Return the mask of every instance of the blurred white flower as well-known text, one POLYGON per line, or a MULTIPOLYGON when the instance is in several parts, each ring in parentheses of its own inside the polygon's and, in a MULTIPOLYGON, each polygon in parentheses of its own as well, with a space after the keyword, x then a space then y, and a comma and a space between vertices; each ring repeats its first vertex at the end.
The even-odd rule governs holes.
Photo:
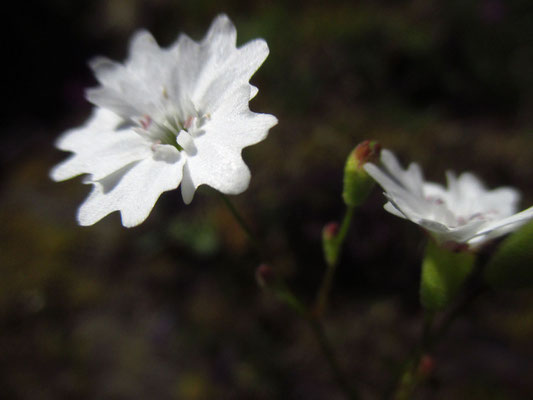
POLYGON ((123 225, 129 227, 137 225, 146 219, 158 198, 163 192, 177 188, 180 184, 184 203, 191 203, 195 190, 204 183, 226 194, 239 194, 249 186, 250 173, 241 156, 242 149, 263 140, 278 120, 272 115, 251 112, 247 103, 257 94, 258 89, 249 84, 249 80, 268 55, 268 46, 263 39, 252 40, 241 47, 236 48, 236 29, 227 16, 221 15, 215 19, 203 40, 197 43, 182 33, 169 48, 160 48, 149 32, 140 30, 132 37, 128 59, 122 64, 103 58, 94 59, 90 64, 101 86, 88 90, 87 98, 96 106, 91 117, 84 126, 67 131, 57 141, 57 148, 75 153, 51 170, 51 177, 58 182, 82 174, 90 174, 84 182, 94 185, 93 190, 77 212, 80 225, 91 225, 113 211, 120 211, 123 225))
POLYGON ((467 247, 476 248, 489 240, 517 229, 520 225, 533 218, 533 207, 516 214, 520 194, 513 188, 503 187, 492 190, 486 190, 483 184, 473 174, 463 173, 458 178, 451 172, 447 172, 448 189, 433 182, 425 182, 419 164, 413 163, 404 171, 392 152, 384 149, 381 154, 381 166, 370 163, 365 164, 364 168, 383 188, 388 201, 385 205, 385 209, 395 215, 409 220, 421 226, 433 236, 438 243, 456 248, 467 247))

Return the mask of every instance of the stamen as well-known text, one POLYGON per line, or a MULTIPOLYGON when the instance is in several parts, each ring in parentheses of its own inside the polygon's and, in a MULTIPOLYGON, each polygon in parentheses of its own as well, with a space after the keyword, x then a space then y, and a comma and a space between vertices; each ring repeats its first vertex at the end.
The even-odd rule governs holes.
MULTIPOLYGON (((185 150, 190 155, 196 154, 196 147, 193 139, 203 134, 201 128, 204 123, 211 118, 211 114, 198 114, 191 101, 189 100, 183 102, 190 110, 186 111, 182 109, 172 107, 168 104, 162 103, 158 113, 149 115, 144 115, 138 119, 138 126, 134 128, 137 132, 148 139, 152 142, 151 148, 154 152, 159 151, 160 145, 170 145, 174 147, 179 151, 185 150)), ((162 87, 162 96, 168 99, 168 93, 166 87, 162 87)))
POLYGON ((187 130, 189 130, 194 122, 195 122, 196 118, 192 116, 189 116, 185 122, 184 124, 184 128, 187 130))
POLYGON ((151 145, 151 149, 154 153, 157 149, 157 147, 161 144, 161 140, 157 140, 151 145))
POLYGON ((150 116, 149 115, 145 115, 140 119, 140 123, 143 129, 147 130, 151 124, 152 120, 150 116))
POLYGON ((444 204, 444 200, 440 199, 442 198, 431 196, 426 196, 426 200, 437 205, 442 205, 444 204))

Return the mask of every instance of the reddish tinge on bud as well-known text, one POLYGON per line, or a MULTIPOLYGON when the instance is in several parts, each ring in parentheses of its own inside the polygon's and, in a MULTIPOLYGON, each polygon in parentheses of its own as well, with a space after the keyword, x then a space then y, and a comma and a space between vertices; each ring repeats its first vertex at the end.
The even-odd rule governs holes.
POLYGON ((336 222, 331 222, 327 224, 323 228, 322 232, 323 238, 325 240, 330 240, 334 239, 337 235, 339 230, 339 224, 336 222))
POLYGON ((435 363, 434 359, 431 355, 425 354, 421 357, 418 368, 419 370, 419 374, 425 377, 429 376, 433 371, 435 367, 435 363))
POLYGON ((381 149, 381 145, 376 141, 366 140, 357 145, 352 154, 355 158, 357 165, 359 168, 363 165, 368 162, 378 162, 380 157, 381 149))
POLYGON ((272 268, 267 264, 261 264, 256 270, 256 280, 258 284, 261 288, 266 288, 270 287, 274 284, 275 280, 275 274, 272 268))
POLYGON ((374 185, 374 181, 367 173, 362 166, 368 162, 375 162, 379 161, 381 150, 381 145, 375 141, 365 140, 358 145, 349 155, 345 165, 344 174, 343 200, 347 206, 355 207, 360 205, 366 200, 374 185))
POLYGON ((336 222, 330 222, 323 227, 322 234, 322 240, 323 250, 326 262, 328 266, 332 267, 337 263, 339 252, 339 242, 337 237, 339 230, 339 224, 336 222))

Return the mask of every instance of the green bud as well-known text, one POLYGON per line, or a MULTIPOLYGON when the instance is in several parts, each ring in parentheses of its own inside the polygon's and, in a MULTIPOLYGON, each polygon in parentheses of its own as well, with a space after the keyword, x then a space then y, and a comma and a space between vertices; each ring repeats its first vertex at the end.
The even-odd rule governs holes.
POLYGON ((375 162, 379 160, 381 149, 379 142, 366 140, 359 144, 350 154, 345 165, 344 175, 343 200, 347 206, 355 207, 361 205, 366 199, 370 193, 374 185, 374 181, 366 172, 362 166, 367 162, 375 162))
POLYGON ((275 285, 276 279, 275 273, 271 267, 267 264, 261 264, 256 270, 256 280, 259 286, 264 289, 271 288, 275 285))
POLYGON ((494 288, 499 289, 516 289, 529 288, 533 287, 533 250, 532 246, 533 240, 533 223, 529 223, 503 241, 495 253, 490 260, 485 270, 485 279, 488 284, 494 288))
POLYGON ((466 279, 472 270, 475 262, 475 257, 473 253, 462 251, 450 251, 450 249, 437 245, 434 241, 430 240, 427 245, 424 259, 422 265, 420 296, 421 302, 424 308, 429 311, 438 311, 444 309, 455 297, 463 285, 466 279))
POLYGON ((335 222, 331 222, 324 226, 322 233, 322 241, 324 254, 326 262, 328 266, 334 266, 337 262, 339 251, 339 242, 337 236, 339 229, 339 224, 335 222))

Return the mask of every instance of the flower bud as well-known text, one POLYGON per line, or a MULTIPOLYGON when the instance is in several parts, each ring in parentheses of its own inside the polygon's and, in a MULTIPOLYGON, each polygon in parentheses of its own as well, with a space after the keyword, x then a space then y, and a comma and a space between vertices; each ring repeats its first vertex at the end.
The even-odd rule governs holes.
POLYGON ((374 181, 362 167, 366 162, 375 162, 379 160, 381 150, 381 146, 378 142, 366 140, 359 144, 350 154, 345 164, 344 177, 343 199, 346 205, 354 207, 361 205, 366 199, 370 193, 374 185, 374 181))
POLYGON ((322 240, 324 256, 327 264, 329 266, 335 265, 337 261, 339 250, 339 246, 337 236, 339 229, 339 224, 336 222, 330 222, 323 227, 322 234, 322 240))
POLYGON ((323 228, 322 232, 323 238, 325 240, 330 240, 335 238, 338 233, 339 229, 339 224, 336 222, 331 222, 327 224, 323 228))
POLYGON ((261 264, 256 270, 255 277, 256 275, 256 280, 258 284, 262 289, 272 287, 276 279, 275 274, 272 268, 267 264, 261 264))
POLYGON ((418 370, 419 374, 425 377, 431 375, 435 367, 435 362, 434 358, 430 355, 428 354, 424 354, 421 358, 419 363, 418 370))

